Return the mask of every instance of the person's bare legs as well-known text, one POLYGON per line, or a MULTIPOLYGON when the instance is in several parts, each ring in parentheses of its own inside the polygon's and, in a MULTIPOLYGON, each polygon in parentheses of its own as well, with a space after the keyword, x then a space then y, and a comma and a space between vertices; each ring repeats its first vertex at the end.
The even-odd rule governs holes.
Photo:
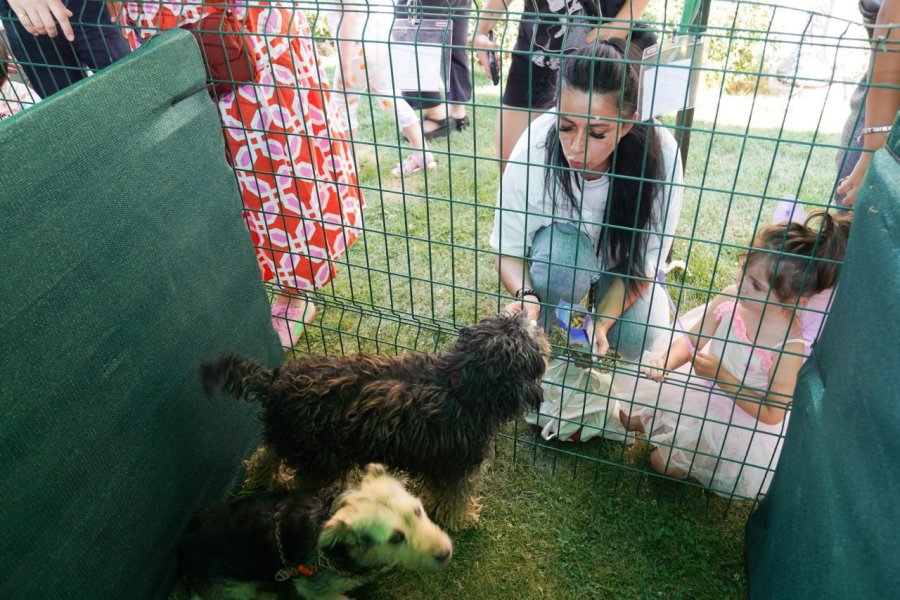
POLYGON ((416 122, 401 129, 412 147, 417 148, 418 152, 412 154, 392 171, 393 176, 400 176, 425 170, 431 170, 437 166, 434 155, 430 152, 422 134, 422 126, 417 119, 416 122))
POLYGON ((619 410, 619 417, 621 424, 625 427, 626 431, 630 431, 642 433, 645 433, 643 425, 639 417, 633 415, 629 418, 624 410, 619 410))
POLYGON ((649 457, 650 463, 654 470, 661 474, 680 479, 687 479, 687 473, 669 464, 669 454, 667 450, 656 446, 651 452, 649 457))
MULTIPOLYGON (((395 177, 436 167, 436 162, 432 153, 428 149, 422 133, 422 126, 416 113, 403 98, 395 98, 385 94, 379 101, 382 108, 391 118, 395 118, 401 130, 412 147, 419 151, 411 155, 394 169, 392 173, 395 177)), ((370 84, 370 89, 373 93, 382 94, 381 90, 370 84)))
POLYGON ((505 169, 506 163, 516 143, 522 134, 528 127, 532 121, 543 114, 542 110, 532 110, 510 107, 504 105, 498 113, 495 135, 495 143, 498 150, 498 156, 501 160, 501 174, 505 169))
POLYGON ((282 344, 285 348, 290 348, 297 344, 304 325, 311 322, 314 318, 316 313, 316 307, 302 292, 293 296, 280 291, 276 291, 272 301, 272 322, 282 344))
MULTIPOLYGON (((467 116, 464 103, 442 103, 429 108, 423 109, 423 116, 426 118, 421 126, 425 134, 431 133, 441 127, 435 121, 441 122, 445 119, 461 119, 467 116)), ((451 124, 450 130, 455 130, 455 125, 451 124)))

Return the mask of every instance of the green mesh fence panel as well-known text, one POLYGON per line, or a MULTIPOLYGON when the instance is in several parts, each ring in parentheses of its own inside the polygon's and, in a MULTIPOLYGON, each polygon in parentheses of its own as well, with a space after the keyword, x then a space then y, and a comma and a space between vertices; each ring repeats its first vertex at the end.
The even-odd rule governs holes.
POLYGON ((233 172, 226 163, 221 130, 205 87, 199 52, 189 33, 163 35, 142 51, 83 82, 0 124, 1 281, 0 286, 0 489, 0 596, 7 598, 163 598, 176 577, 175 543, 194 508, 220 499, 235 482, 241 463, 259 440, 259 427, 254 408, 203 396, 196 367, 201 360, 230 350, 276 365, 281 357, 241 210, 233 172))
MULTIPOLYGON (((490 244, 498 193, 517 183, 502 177, 495 139, 507 130, 498 117, 516 56, 527 64, 558 64, 561 55, 547 50, 547 38, 513 50, 522 27, 554 26, 555 43, 578 45, 574 35, 600 22, 584 16, 528 13, 534 2, 509 2, 509 11, 467 13, 464 0, 428 0, 429 15, 470 16, 468 35, 453 38, 452 31, 425 34, 422 22, 412 22, 388 0, 280 3, 274 10, 263 0, 237 2, 248 42, 261 50, 254 85, 245 87, 240 116, 227 100, 219 107, 239 147, 283 155, 281 117, 287 114, 293 149, 333 144, 347 148, 365 204, 345 252, 310 251, 301 233, 294 235, 293 255, 301 262, 315 254, 330 270, 321 283, 305 286, 306 296, 316 304, 316 318, 308 324, 293 351, 299 353, 436 351, 455 336, 458 328, 495 313, 514 299, 496 273, 497 253, 490 244), (425 66, 429 51, 415 40, 439 39, 461 51, 472 76, 472 95, 456 105, 467 112, 468 126, 450 121, 451 135, 428 141, 435 169, 399 177, 393 168, 416 152, 398 99, 399 81, 434 76, 447 64, 425 66), (499 84, 480 70, 472 33, 484 19, 497 19, 492 32, 500 46, 499 84), (364 51, 361 67, 388 70, 388 77, 341 91, 337 76, 344 66, 339 47, 364 51), (286 113, 269 111, 268 120, 251 118, 256 107, 280 93, 289 99, 286 113), (340 122, 350 109, 357 110, 353 131, 340 131, 340 122), (353 16, 362 29, 341 30, 353 16), (329 123, 312 135, 306 125, 329 123), (331 109, 320 110, 321 96, 327 95, 331 109)), ((677 228, 665 235, 671 244, 665 287, 654 292, 683 317, 741 278, 743 258, 757 230, 771 223, 788 197, 808 213, 819 208, 839 212, 834 190, 854 162, 858 142, 844 130, 865 94, 872 44, 856 3, 651 0, 640 20, 667 45, 675 32, 698 35, 704 44, 702 55, 682 55, 698 83, 696 103, 658 116, 657 131, 672 135, 683 158, 684 180, 674 186, 683 195, 677 228)), ((556 373, 569 373, 547 384, 556 395, 567 394, 573 407, 556 420, 566 435, 547 440, 522 421, 510 424, 497 444, 498 461, 513 470, 523 465, 537 479, 544 476, 565 479, 557 485, 529 487, 528 476, 511 493, 503 493, 504 508, 528 531, 513 545, 533 547, 525 538, 532 535, 561 543, 552 545, 559 554, 536 554, 520 565, 504 565, 508 577, 493 577, 489 569, 481 581, 486 596, 524 596, 517 575, 533 579, 532 596, 553 588, 561 597, 740 596, 745 586, 743 566, 736 573, 720 563, 740 554, 734 549, 723 551, 721 538, 743 541, 743 521, 757 499, 756 490, 719 489, 722 499, 694 481, 659 475, 648 462, 649 444, 640 436, 623 436, 608 388, 613 378, 626 391, 645 358, 592 357, 600 378, 583 376, 589 356, 570 352, 568 340, 558 327, 552 333, 556 373), (587 565, 609 565, 615 573, 643 563, 625 592, 622 579, 585 571, 578 579, 568 569, 534 569, 533 565, 567 561, 574 547, 587 565), (611 498, 627 507, 621 531, 592 522, 595 531, 582 527, 581 516, 611 498), (650 561, 631 543, 633 531, 654 530, 650 561), (683 507, 691 525, 670 527, 663 506, 683 507), (537 505, 554 507, 552 516, 526 509, 519 492, 540 494, 537 505), (558 500, 583 485, 584 498, 567 516, 558 500), (638 514, 646 510, 666 522, 648 528, 638 514), (619 570, 616 561, 634 551, 633 560, 619 570), (594 544, 595 538, 622 540, 621 544, 594 544), (703 564, 704 574, 681 575, 703 564)), ((245 203, 268 193, 269 205, 249 212, 270 219, 256 229, 261 254, 274 255, 282 241, 268 231, 297 208, 272 193, 280 177, 292 178, 305 190, 314 184, 320 192, 342 187, 305 162, 236 164, 245 203)), ((133 42, 186 19, 180 2, 129 2, 118 13, 119 28, 133 42)), ((325 215, 309 192, 296 194, 305 213, 304 225, 314 232, 338 227, 340 218, 330 209, 325 215)), ((487 555, 488 540, 508 540, 488 511, 477 537, 487 555)), ((555 82, 531 74, 520 86, 559 100, 555 82)), ((272 291, 292 286, 291 269, 282 269, 268 281, 272 291)), ((21 65, 50 63, 52 55, 14 57, 21 65)), ((538 150, 518 163, 530 168, 544 168, 538 150)), ((431 596, 439 597, 456 584, 437 578, 431 596)), ((584 2, 542 2, 565 11, 584 2)), ((677 325, 660 329, 673 339, 680 335, 677 325)), ((742 394, 744 399, 759 397, 759 386, 742 394)), ((70 66, 72 75, 86 73, 85 65, 70 66)), ((740 469, 741 456, 722 462, 740 469)), ((424 94, 406 92, 414 105, 424 94)), ((542 311, 555 311, 554 302, 545 302, 542 311)), ((109 171, 118 169, 118 158, 107 163, 109 171)), ((776 464, 761 466, 769 477, 776 464)))
POLYGON ((831 313, 812 357, 803 369, 793 403, 793 420, 769 494, 746 525, 751 598, 891 598, 900 585, 897 563, 900 547, 896 534, 900 481, 894 459, 900 451, 900 418, 896 406, 900 383, 893 332, 900 317, 896 296, 900 286, 900 208, 896 191, 900 188, 900 117, 886 148, 875 154, 859 199, 850 245, 831 313))

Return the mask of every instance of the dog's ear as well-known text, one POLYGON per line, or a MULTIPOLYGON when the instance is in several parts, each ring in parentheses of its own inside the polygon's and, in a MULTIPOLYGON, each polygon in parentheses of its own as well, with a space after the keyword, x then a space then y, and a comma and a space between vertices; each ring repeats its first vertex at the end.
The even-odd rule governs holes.
POLYGON ((365 470, 365 474, 367 478, 371 477, 371 478, 384 476, 387 472, 385 466, 381 464, 377 463, 371 463, 366 466, 365 470))
POLYGON ((355 537, 351 527, 342 519, 335 517, 326 522, 319 536, 317 545, 319 549, 324 549, 342 546, 347 546, 348 541, 355 543, 355 537))
POLYGON ((342 560, 366 551, 374 545, 375 541, 370 534, 364 531, 358 533, 349 523, 338 517, 334 517, 325 524, 319 537, 317 546, 331 558, 342 560))
POLYGON ((530 381, 525 383, 523 391, 524 395, 523 402, 523 407, 525 410, 538 411, 543 401, 543 387, 540 382, 530 381))

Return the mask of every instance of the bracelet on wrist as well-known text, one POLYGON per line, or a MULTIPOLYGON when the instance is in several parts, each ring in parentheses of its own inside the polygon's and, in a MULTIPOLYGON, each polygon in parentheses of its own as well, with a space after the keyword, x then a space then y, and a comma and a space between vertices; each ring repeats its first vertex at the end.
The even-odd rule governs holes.
POLYGON ((539 303, 542 302, 542 298, 534 289, 530 288, 520 288, 515 294, 516 299, 522 299, 526 296, 533 296, 537 299, 539 303))
POLYGON ((875 134, 880 133, 887 133, 891 131, 893 126, 891 125, 885 125, 883 126, 879 126, 863 128, 861 131, 862 136, 863 135, 875 134))

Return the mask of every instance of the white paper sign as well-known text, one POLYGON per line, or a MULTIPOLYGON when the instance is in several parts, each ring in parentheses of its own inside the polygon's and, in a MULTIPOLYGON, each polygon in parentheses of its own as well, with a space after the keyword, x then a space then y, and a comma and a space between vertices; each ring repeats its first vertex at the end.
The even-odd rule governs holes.
POLYGON ((684 59, 665 66, 655 67, 644 67, 641 84, 645 92, 642 96, 642 102, 640 112, 641 120, 648 120, 665 113, 682 110, 687 107, 689 97, 690 73, 690 59, 684 59))
POLYGON ((654 45, 644 52, 640 77, 639 102, 640 119, 646 121, 666 113, 683 110, 694 106, 700 71, 697 67, 702 63, 703 41, 691 37, 683 36, 678 38, 663 41, 664 46, 654 45))
POLYGON ((441 91, 442 47, 437 45, 421 44, 416 45, 393 43, 391 47, 391 56, 392 72, 394 89, 400 91, 441 91))

